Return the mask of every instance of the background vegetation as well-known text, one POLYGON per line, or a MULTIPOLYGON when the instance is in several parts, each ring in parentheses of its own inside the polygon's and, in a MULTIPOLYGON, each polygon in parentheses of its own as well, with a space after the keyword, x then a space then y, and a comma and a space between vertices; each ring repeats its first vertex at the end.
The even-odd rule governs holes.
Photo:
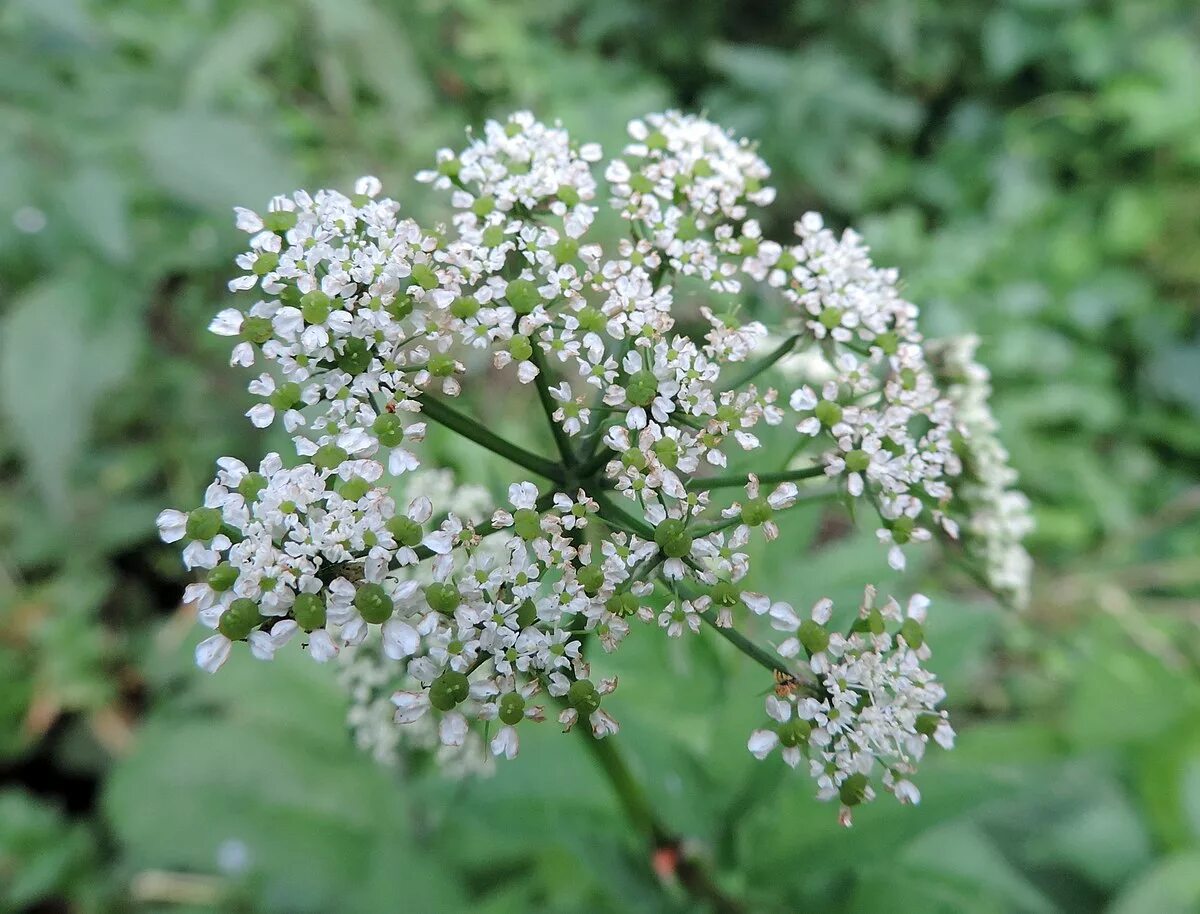
MULTIPOLYGON (((579 742, 545 730, 494 779, 465 785, 384 770, 350 747, 335 677, 306 663, 236 664, 214 679, 190 671, 192 620, 177 604, 185 579, 174 550, 158 544, 152 519, 163 504, 192 505, 221 453, 254 458, 271 443, 244 422, 244 379, 227 368, 227 343, 204 334, 240 244, 229 209, 301 185, 346 187, 360 173, 378 173, 412 213, 434 220, 443 210, 410 176, 469 123, 525 105, 616 147, 627 117, 670 105, 698 109, 762 142, 788 220, 810 207, 861 227, 881 262, 899 265, 931 335, 977 329, 994 372, 997 414, 1038 516, 1034 605, 1019 618, 998 608, 930 553, 914 581, 936 598, 930 636, 961 735, 959 748, 925 766, 919 809, 879 802, 842 833, 808 783, 743 751, 763 683, 709 639, 637 639, 621 653, 620 740, 671 826, 693 839, 720 883, 754 910, 1181 913, 1200 909, 1200 479, 1200 18, 1193 0, 880 0, 723 3, 719 0, 396 0, 12 0, 0 6, 0 799, 0 910, 54 912, 661 911, 681 903, 672 886, 661 886, 579 742)), ((811 512, 788 530, 797 554, 770 584, 803 604, 825 593, 847 599, 881 568, 879 553, 811 512)), ((463 479, 497 488, 507 470, 446 439, 438 444, 463 479)))

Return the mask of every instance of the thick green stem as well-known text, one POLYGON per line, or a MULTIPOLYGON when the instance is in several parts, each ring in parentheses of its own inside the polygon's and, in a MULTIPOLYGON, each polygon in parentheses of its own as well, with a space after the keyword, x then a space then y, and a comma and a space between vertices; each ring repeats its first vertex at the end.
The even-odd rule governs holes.
MULTIPOLYGON (((780 483, 818 477, 825 474, 825 466, 816 465, 795 470, 757 474, 760 485, 775 485, 780 483)), ((748 474, 730 474, 711 477, 698 477, 688 481, 687 486, 691 490, 736 487, 744 487, 748 482, 748 474)))
POLYGON ((667 831, 659 822, 640 784, 634 776, 611 738, 597 739, 592 733, 589 725, 585 719, 579 722, 575 728, 581 735, 589 751, 608 780, 627 817, 636 829, 657 845, 667 839, 667 831))
POLYGON ((457 411, 440 401, 426 395, 421 397, 422 413, 429 418, 522 467, 545 478, 561 483, 564 476, 562 469, 558 464, 525 450, 487 430, 480 422, 457 411))
POLYGON ((748 383, 790 353, 794 348, 797 341, 802 337, 799 333, 789 337, 774 350, 762 358, 748 365, 745 371, 730 381, 725 382, 724 387, 727 390, 735 389, 748 383))

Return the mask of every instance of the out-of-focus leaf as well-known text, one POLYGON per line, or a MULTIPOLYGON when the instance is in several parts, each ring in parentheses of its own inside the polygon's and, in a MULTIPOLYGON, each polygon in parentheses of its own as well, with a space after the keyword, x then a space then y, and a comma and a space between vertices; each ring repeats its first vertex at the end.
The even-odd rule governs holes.
POLYGON ((88 438, 96 408, 110 388, 130 371, 137 339, 128 323, 113 319, 100 320, 83 305, 95 294, 82 280, 61 279, 33 288, 14 303, 0 325, 0 405, 32 477, 36 481, 47 504, 61 521, 71 514, 71 473, 88 438))
POLYGON ((1106 914, 1193 914, 1200 905, 1200 851, 1189 851, 1169 857, 1158 863, 1121 893, 1108 910, 1106 914))
POLYGON ((293 190, 297 185, 290 164, 272 145, 261 125, 201 110, 184 110, 150 114, 141 126, 137 144, 148 169, 148 176, 157 182, 168 196, 217 213, 228 213, 234 205, 262 207, 272 195, 293 190))
POLYGON ((103 804, 131 866, 219 873, 222 860, 231 878, 252 878, 269 910, 284 912, 322 911, 375 912, 403 903, 417 910, 456 910, 464 903, 452 881, 412 837, 408 802, 388 773, 354 750, 345 734, 343 706, 327 671, 291 650, 270 668, 242 654, 180 702, 162 707, 142 729, 135 752, 115 768, 103 804))

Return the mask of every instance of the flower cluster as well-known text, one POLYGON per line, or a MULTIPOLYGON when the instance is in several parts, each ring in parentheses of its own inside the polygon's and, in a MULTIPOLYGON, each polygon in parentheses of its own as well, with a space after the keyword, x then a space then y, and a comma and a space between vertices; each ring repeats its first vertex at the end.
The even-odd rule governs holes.
POLYGON ((747 748, 761 760, 779 746, 784 762, 795 768, 806 758, 821 799, 840 799, 842 823, 849 825, 852 807, 875 798, 870 776, 881 767, 883 787, 903 803, 918 803, 920 792, 909 779, 930 740, 949 750, 955 737, 945 712, 936 708, 946 695, 934 676, 920 665, 931 655, 922 629, 929 600, 916 594, 904 610, 893 597, 880 608, 874 607, 875 589, 868 586, 858 615, 846 635, 828 629, 833 606, 827 599, 816 603, 808 619, 801 620, 788 604, 776 604, 771 611, 774 627, 791 635, 778 648, 783 656, 806 655, 812 686, 780 688, 765 701, 772 726, 752 732, 747 748))
POLYGON ((386 757, 400 744, 369 734, 379 714, 378 690, 390 686, 394 720, 453 765, 485 743, 495 757, 516 755, 522 730, 548 717, 601 738, 619 731, 607 701, 618 682, 592 674, 593 651, 615 651, 636 627, 661 628, 668 637, 692 636, 708 624, 749 646, 737 628, 761 619, 795 631, 775 652, 753 648, 757 660, 793 687, 768 703, 777 728, 754 735, 756 753, 779 744, 792 765, 806 752, 823 797, 869 799, 871 771, 902 801, 918 796, 909 779, 927 737, 949 742, 937 685, 918 665, 928 652, 916 639, 923 602, 870 608, 845 637, 825 632, 822 612, 801 624, 785 603, 754 589, 750 542, 779 538, 778 515, 815 498, 858 500, 875 515, 891 566, 903 569, 907 547, 964 528, 998 588, 1016 593, 1029 570, 1014 559, 1022 534, 1003 450, 997 447, 977 372, 923 342, 916 307, 901 297, 894 271, 875 267, 857 234, 829 232, 816 214, 804 215, 787 243, 765 238, 754 209, 773 202, 768 169, 751 145, 701 117, 668 112, 633 121, 622 154, 601 167, 602 150, 524 112, 488 125, 460 151, 446 149, 419 179, 449 193, 450 224, 420 227, 367 176, 347 196, 331 190, 276 197, 263 214, 238 209, 236 224, 251 236, 231 287, 246 303, 220 312, 210 329, 235 339, 232 362, 252 370, 253 425, 280 425, 293 438, 295 461, 269 454, 256 471, 224 458, 200 508, 160 515, 160 531, 205 578, 186 593, 213 634, 196 651, 200 666, 215 671, 242 640, 263 660, 295 640, 317 661, 361 653, 363 672, 345 674, 359 700, 359 738, 386 757), (467 508, 420 467, 430 422, 446 427, 521 467, 500 506, 467 508), (507 377, 547 419, 557 458, 542 457, 449 405, 466 389, 492 396, 507 377), (810 369, 797 388, 781 392, 763 381, 778 362, 801 355, 810 369), (771 325, 739 316, 739 294, 749 283, 779 311, 771 325), (769 440, 788 440, 789 465, 741 470, 769 440), (607 203, 625 228, 615 241, 601 235, 596 215, 607 203), (680 303, 677 285, 699 280, 705 298, 697 309, 680 303))
POLYGON ((991 393, 989 371, 975 360, 978 337, 969 336, 930 342, 929 347, 940 381, 953 405, 957 435, 956 446, 962 457, 965 475, 953 493, 965 518, 966 547, 982 561, 989 586, 1019 608, 1028 603, 1032 561, 1021 542, 1034 528, 1029 500, 1015 486, 1018 476, 1008 463, 1008 454, 998 437, 998 425, 988 405, 991 393))

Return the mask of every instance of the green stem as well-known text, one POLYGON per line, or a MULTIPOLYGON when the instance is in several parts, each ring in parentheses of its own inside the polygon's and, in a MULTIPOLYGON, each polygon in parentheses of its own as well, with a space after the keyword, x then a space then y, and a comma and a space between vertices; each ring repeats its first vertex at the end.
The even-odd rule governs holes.
POLYGON ((564 465, 569 468, 575 465, 575 457, 569 439, 562 426, 552 417, 557 408, 549 392, 549 378, 548 365, 540 346, 535 343, 530 360, 539 369, 535 382, 539 398, 564 465))
MULTIPOLYGON (((601 772, 610 784, 628 821, 646 842, 652 855, 666 850, 675 856, 674 873, 683 889, 691 896, 720 914, 740 914, 744 909, 738 901, 725 894, 700 862, 683 855, 683 842, 659 819, 642 786, 634 776, 612 737, 597 740, 586 720, 579 720, 573 729, 580 735, 601 772)), ((564 698, 558 698, 561 707, 569 707, 564 698)))
POLYGON ((420 398, 423 414, 429 418, 522 467, 545 478, 560 483, 564 480, 562 469, 558 464, 525 450, 487 430, 480 422, 457 411, 437 399, 425 395, 420 398))
POLYGON ((748 365, 747 370, 730 382, 725 383, 725 390, 735 389, 746 384, 768 369, 791 352, 802 335, 796 334, 789 337, 774 350, 759 360, 748 365))
POLYGON ((765 668, 773 672, 778 672, 794 679, 795 675, 782 660, 777 659, 764 649, 754 643, 731 627, 722 627, 717 624, 717 613, 710 608, 699 612, 703 620, 708 624, 722 637, 728 641, 744 654, 765 668))
POLYGON ((659 822, 641 786, 634 776, 611 738, 598 739, 592 734, 588 720, 580 720, 575 728, 582 736, 589 751, 610 783, 627 817, 637 830, 645 835, 657 845, 666 839, 667 831, 659 822))
MULTIPOLYGON (((753 660, 769 670, 793 677, 794 674, 783 661, 757 645, 731 627, 717 626, 717 613, 710 608, 699 613, 702 619, 717 631, 716 632, 753 660)), ((648 524, 633 517, 618 507, 604 493, 598 493, 593 496, 601 507, 600 516, 605 519, 605 513, 618 520, 621 524, 634 530, 646 539, 653 540, 655 532, 648 524)), ((694 563, 688 561, 689 566, 698 571, 700 570, 694 563)))
MULTIPOLYGON (((816 465, 795 470, 757 474, 761 485, 773 485, 784 482, 814 478, 825 474, 825 466, 816 465)), ((698 477, 687 481, 687 489, 706 489, 736 487, 744 487, 748 482, 748 474, 731 474, 711 477, 698 477)))

